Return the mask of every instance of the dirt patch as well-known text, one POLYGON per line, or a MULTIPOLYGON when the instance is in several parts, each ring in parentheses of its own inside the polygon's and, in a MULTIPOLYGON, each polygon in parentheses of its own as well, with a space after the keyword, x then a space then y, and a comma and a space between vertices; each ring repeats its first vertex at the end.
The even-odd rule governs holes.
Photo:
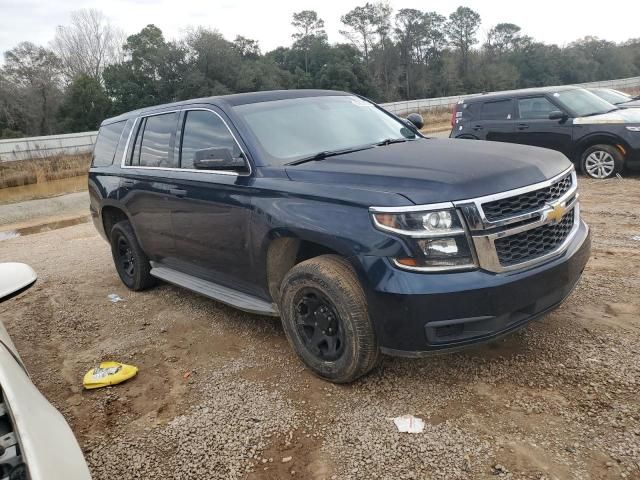
POLYGON ((321 381, 304 369, 289 347, 277 319, 246 314, 167 284, 139 294, 126 290, 116 276, 108 246, 88 223, 10 239, 1 243, 0 261, 24 261, 34 266, 40 277, 34 288, 0 307, 0 313, 36 384, 69 420, 86 454, 95 479, 122 478, 318 479, 425 478, 601 479, 640 478, 640 362, 639 241, 633 238, 640 234, 640 181, 636 178, 598 182, 580 178, 582 213, 593 231, 593 255, 576 290, 560 308, 529 327, 492 344, 458 353, 417 360, 386 358, 375 372, 352 385, 338 386, 321 381), (139 376, 119 386, 88 392, 81 388, 82 375, 97 362, 111 358, 140 366, 139 376), (425 418, 427 426, 422 435, 398 434, 390 418, 409 413, 425 418), (111 304, 106 295, 116 292, 125 301, 111 304))

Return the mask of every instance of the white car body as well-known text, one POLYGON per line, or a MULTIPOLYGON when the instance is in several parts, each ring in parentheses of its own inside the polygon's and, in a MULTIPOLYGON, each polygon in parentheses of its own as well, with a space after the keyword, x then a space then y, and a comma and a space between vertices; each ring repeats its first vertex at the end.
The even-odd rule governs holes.
MULTIPOLYGON (((11 470, 22 464, 26 465, 30 480, 90 480, 90 473, 81 450, 69 426, 62 415, 54 408, 32 383, 12 342, 3 324, 0 321, 0 388, 2 395, 0 399, 0 420, 13 431, 6 433, 0 432, 0 480, 9 479, 11 470)), ((37 277, 34 271, 28 265, 12 263, 0 264, 0 302, 28 288, 34 283, 37 277)))

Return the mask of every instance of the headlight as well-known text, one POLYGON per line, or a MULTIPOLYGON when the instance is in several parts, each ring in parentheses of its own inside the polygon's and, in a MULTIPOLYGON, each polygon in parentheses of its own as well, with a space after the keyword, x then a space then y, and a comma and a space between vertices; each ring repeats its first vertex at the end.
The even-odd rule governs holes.
POLYGON ((626 129, 633 132, 640 132, 640 126, 627 126, 626 129))
POLYGON ((442 208, 411 211, 405 211, 395 208, 378 208, 372 207, 371 211, 374 224, 378 229, 399 235, 404 237, 411 250, 411 256, 391 259, 398 267, 422 271, 435 271, 469 269, 475 267, 474 255, 468 240, 462 219, 458 211, 453 208, 442 208))

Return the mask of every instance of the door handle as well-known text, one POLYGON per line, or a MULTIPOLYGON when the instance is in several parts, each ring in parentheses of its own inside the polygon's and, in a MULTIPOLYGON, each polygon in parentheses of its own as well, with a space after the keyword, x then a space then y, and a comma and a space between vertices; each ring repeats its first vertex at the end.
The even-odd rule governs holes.
POLYGON ((517 127, 518 130, 524 130, 529 128, 529 125, 527 124, 518 124, 517 127))
POLYGON ((480 125, 475 125, 473 128, 474 131, 478 131, 483 129, 484 128, 480 125))
POLYGON ((181 189, 171 188, 170 190, 169 188, 169 193, 178 197, 182 197, 186 196, 187 192, 186 190, 181 189))
POLYGON ((125 187, 131 187, 135 185, 135 181, 130 179, 123 179, 121 185, 125 187))

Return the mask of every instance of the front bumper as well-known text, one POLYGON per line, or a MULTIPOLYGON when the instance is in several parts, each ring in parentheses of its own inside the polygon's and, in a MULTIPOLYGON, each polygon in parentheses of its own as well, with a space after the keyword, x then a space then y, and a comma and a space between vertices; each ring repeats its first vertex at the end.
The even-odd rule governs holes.
POLYGON ((458 349, 470 345, 488 341, 518 329, 555 308, 569 295, 581 276, 590 254, 590 233, 586 224, 580 220, 579 229, 564 253, 545 263, 525 270, 501 273, 494 273, 482 270, 441 274, 414 273, 396 268, 385 258, 365 256, 360 258, 367 293, 370 315, 375 327, 383 353, 401 356, 417 357, 441 351, 458 349))

